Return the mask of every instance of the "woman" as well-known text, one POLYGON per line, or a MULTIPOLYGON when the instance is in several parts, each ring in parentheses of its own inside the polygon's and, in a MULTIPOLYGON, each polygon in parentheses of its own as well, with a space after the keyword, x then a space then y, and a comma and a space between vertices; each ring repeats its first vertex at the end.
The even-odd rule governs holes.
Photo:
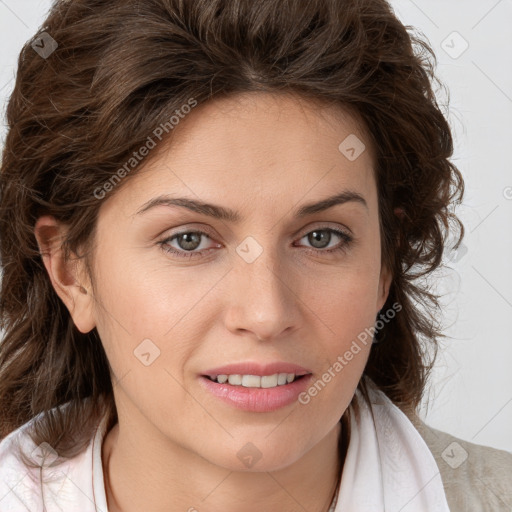
POLYGON ((385 1, 319 1, 169 0, 122 1, 74 0, 55 2, 40 34, 21 51, 16 85, 7 109, 8 131, 0 175, 3 278, 0 303, 4 336, 0 349, 0 405, 4 419, 0 447, 0 508, 8 510, 149 511, 388 511, 509 510, 511 454, 463 442, 424 425, 415 414, 432 366, 424 346, 435 348, 440 336, 437 297, 414 281, 438 268, 451 221, 465 232, 450 208, 463 198, 463 176, 449 160, 453 149, 449 127, 435 101, 430 46, 408 33, 385 1), (493 486, 479 484, 484 463, 503 464, 492 473, 493 486), (469 494, 478 484, 486 490, 469 494))

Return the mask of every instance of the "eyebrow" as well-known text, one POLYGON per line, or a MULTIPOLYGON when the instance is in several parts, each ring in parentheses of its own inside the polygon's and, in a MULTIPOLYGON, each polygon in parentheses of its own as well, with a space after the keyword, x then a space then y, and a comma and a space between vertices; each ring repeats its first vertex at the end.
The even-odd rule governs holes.
MULTIPOLYGON (((228 208, 183 197, 174 197, 166 195, 161 195, 150 200, 142 205, 135 215, 140 215, 157 206, 175 206, 182 207, 197 213, 233 223, 238 223, 243 220, 242 216, 237 212, 228 208)), ((366 201, 362 195, 354 191, 346 190, 340 193, 317 202, 306 204, 295 210, 294 217, 299 219, 331 208, 337 205, 353 202, 363 205, 368 211, 368 206, 366 201)))

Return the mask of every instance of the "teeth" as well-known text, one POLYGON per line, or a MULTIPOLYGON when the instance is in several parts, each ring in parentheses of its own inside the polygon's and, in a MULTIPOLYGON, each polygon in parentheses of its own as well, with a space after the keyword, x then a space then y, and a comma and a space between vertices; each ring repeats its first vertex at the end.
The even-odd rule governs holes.
POLYGON ((237 375, 229 375, 228 380, 229 384, 234 385, 241 385, 243 380, 241 375, 235 374, 237 375))
POLYGON ((219 375, 212 380, 222 384, 227 382, 231 385, 235 385, 253 388, 271 388, 293 382, 296 378, 295 374, 291 373, 281 373, 268 376, 244 375, 235 374, 233 375, 219 375))
MULTIPOLYGON (((287 376, 288 374, 283 373, 279 373, 281 374, 278 374, 278 379, 277 384, 279 385, 283 385, 287 383, 287 376)), ((294 375, 294 374, 290 374, 292 376, 292 380, 294 375)))

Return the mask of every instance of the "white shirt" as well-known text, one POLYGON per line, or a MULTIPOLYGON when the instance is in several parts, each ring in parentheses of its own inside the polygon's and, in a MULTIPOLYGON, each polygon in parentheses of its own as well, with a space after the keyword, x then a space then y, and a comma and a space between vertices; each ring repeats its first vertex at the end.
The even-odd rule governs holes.
POLYGON ((105 433, 107 416, 103 417, 86 449, 79 455, 60 464, 54 468, 50 467, 52 456, 51 448, 43 446, 39 449, 25 432, 26 428, 33 420, 13 431, 0 442, 0 512, 108 512, 103 476, 101 453, 102 443, 105 433), (40 454, 48 454, 43 470, 29 468, 16 457, 15 443, 18 439, 24 452, 37 458, 40 454), (41 473, 44 473, 44 485, 41 484, 41 473))

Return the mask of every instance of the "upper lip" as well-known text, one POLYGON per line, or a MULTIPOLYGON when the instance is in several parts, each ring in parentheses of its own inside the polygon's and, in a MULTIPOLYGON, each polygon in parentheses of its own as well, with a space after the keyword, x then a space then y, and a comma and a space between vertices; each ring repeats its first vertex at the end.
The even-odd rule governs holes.
POLYGON ((297 376, 309 374, 312 372, 311 371, 299 365, 287 362, 280 361, 270 362, 271 363, 244 362, 234 363, 210 369, 204 372, 202 375, 213 377, 220 375, 248 375, 267 376, 282 373, 292 373, 297 376))

